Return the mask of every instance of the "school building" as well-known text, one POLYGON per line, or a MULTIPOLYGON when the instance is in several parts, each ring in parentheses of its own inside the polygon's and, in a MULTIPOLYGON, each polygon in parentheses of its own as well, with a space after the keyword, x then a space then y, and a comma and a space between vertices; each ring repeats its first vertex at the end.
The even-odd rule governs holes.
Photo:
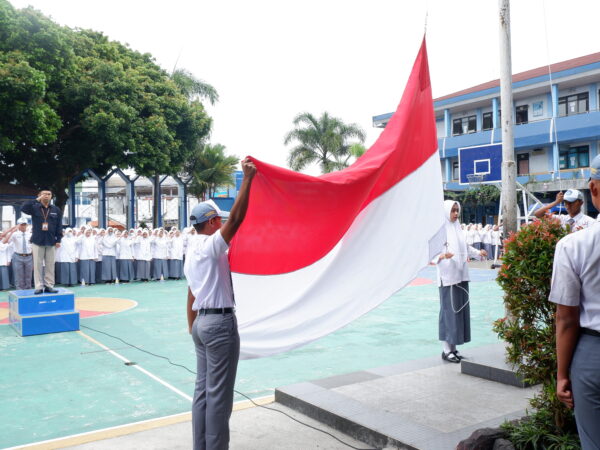
MULTIPOLYGON (((558 191, 573 188, 582 190, 586 198, 584 209, 594 218, 597 213, 591 202, 587 187, 590 161, 599 153, 600 125, 600 52, 550 65, 513 75, 513 104, 515 161, 517 166, 517 181, 543 201, 552 201, 558 191)), ((500 123, 500 80, 493 80, 434 100, 439 152, 445 191, 461 191, 469 187, 460 181, 459 149, 502 142, 500 123)), ((497 206, 489 206, 471 213, 462 220, 479 222, 497 213, 497 206)), ((373 126, 385 127, 392 113, 373 116, 373 126)))

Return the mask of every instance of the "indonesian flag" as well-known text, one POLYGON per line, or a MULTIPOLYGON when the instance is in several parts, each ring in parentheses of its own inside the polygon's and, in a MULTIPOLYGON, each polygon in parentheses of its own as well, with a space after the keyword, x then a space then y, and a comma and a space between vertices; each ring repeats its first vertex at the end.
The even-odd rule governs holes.
POLYGON ((376 307, 410 282, 443 246, 443 192, 426 48, 424 39, 398 108, 375 144, 348 169, 314 177, 254 160, 257 170, 250 192, 249 208, 244 222, 233 240, 229 251, 241 340, 241 358, 264 357, 299 347, 337 330, 376 307))

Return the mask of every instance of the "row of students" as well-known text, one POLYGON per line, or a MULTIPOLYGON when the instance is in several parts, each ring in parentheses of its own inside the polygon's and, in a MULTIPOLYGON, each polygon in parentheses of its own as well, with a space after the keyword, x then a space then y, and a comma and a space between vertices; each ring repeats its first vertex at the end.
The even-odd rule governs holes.
POLYGON ((490 226, 492 225, 471 224, 461 224, 462 233, 467 245, 473 247, 478 250, 485 250, 487 254, 487 259, 492 260, 496 257, 500 257, 502 246, 502 230, 498 225, 490 226))
MULTIPOLYGON (((120 282, 177 279, 183 278, 183 263, 186 250, 193 244, 196 233, 193 228, 186 229, 183 233, 177 229, 165 230, 134 229, 122 231, 111 228, 104 229, 85 226, 78 229, 65 228, 60 248, 56 248, 55 269, 57 284, 69 286, 83 283, 87 284, 120 282)), ((18 289, 31 289, 32 267, 25 271, 26 283, 15 283, 16 276, 20 279, 21 275, 13 273, 11 263, 15 258, 23 256, 27 257, 27 253, 21 254, 22 250, 19 245, 17 226, 0 234, 0 290, 6 290, 14 286, 18 289), (14 232, 15 239, 10 240, 14 232)), ((26 224, 19 227, 25 228, 26 224)))

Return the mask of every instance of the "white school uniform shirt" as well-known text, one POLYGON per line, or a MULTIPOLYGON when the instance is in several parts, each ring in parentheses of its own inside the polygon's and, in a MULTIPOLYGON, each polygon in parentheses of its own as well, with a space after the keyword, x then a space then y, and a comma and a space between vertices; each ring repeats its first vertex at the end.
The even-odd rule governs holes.
POLYGON ((169 259, 183 260, 184 246, 183 238, 181 237, 173 237, 170 242, 169 251, 169 259))
POLYGON ((152 255, 151 240, 147 237, 145 238, 141 237, 136 238, 136 242, 138 246, 138 255, 135 259, 139 260, 148 261, 152 261, 152 255))
POLYGON ((499 230, 493 230, 491 231, 492 241, 492 245, 501 245, 501 241, 500 232, 499 230))
POLYGON ((152 244, 152 259, 168 259, 168 240, 163 237, 161 238, 157 236, 151 240, 152 244))
POLYGON ((225 308, 234 306, 233 290, 231 280, 231 274, 227 255, 228 245, 224 240, 219 230, 210 236, 202 234, 198 235, 196 244, 186 256, 184 271, 191 292, 195 299, 192 306, 193 310, 208 308, 225 308))
POLYGON ((446 243, 444 247, 432 261, 437 267, 437 275, 438 286, 449 286, 457 284, 463 281, 470 281, 467 262, 469 258, 481 258, 480 252, 472 246, 467 245, 457 220, 451 223, 450 214, 452 208, 455 203, 461 206, 458 202, 451 200, 445 200, 444 205, 446 220, 445 224, 446 238, 446 243), (449 252, 454 254, 452 258, 439 260, 440 254, 449 252))
POLYGON ((467 245, 471 245, 472 246, 474 242, 475 235, 477 232, 473 225, 467 232, 467 237, 466 239, 467 245))
POLYGON ((4 243, 0 241, 0 266, 8 266, 8 265, 11 261, 12 246, 10 242, 4 243))
POLYGON ((111 256, 116 256, 116 247, 118 238, 113 234, 109 235, 108 232, 104 237, 100 239, 100 245, 102 250, 101 251, 102 255, 111 256))
POLYGON ((96 256, 96 261, 100 261, 102 260, 103 250, 101 240, 102 242, 103 237, 98 234, 98 235, 95 236, 96 256))
POLYGON ((24 232, 17 230, 10 237, 9 241, 12 245, 13 250, 15 253, 24 254, 22 253, 32 254, 32 249, 30 241, 31 237, 31 233, 28 229, 24 232), (25 252, 23 250, 23 237, 25 240, 25 252))
POLYGON ((555 253, 551 286, 549 300, 555 303, 568 306, 580 306, 580 326, 594 330, 600 331, 600 298, 598 294, 600 290, 600 273, 598 269, 600 262, 600 226, 593 226, 564 237, 557 244, 555 253))
POLYGON ((79 252, 79 260, 96 260, 97 256, 96 238, 92 235, 88 237, 82 234, 77 240, 79 252))
POLYGON ((481 242, 484 244, 490 244, 492 243, 491 234, 491 230, 486 226, 481 232, 481 242))
POLYGON ((117 250, 116 255, 117 259, 124 259, 129 260, 133 259, 133 247, 134 241, 128 237, 122 237, 117 240, 117 250))
POLYGON ((596 223, 596 221, 590 217, 581 212, 572 218, 569 214, 563 215, 559 215, 559 218, 563 227, 569 224, 571 225, 571 232, 582 230, 596 223))
POLYGON ((57 262, 71 263, 75 263, 78 258, 78 246, 77 239, 71 235, 66 234, 61 241, 61 245, 58 249, 61 258, 57 258, 57 262))

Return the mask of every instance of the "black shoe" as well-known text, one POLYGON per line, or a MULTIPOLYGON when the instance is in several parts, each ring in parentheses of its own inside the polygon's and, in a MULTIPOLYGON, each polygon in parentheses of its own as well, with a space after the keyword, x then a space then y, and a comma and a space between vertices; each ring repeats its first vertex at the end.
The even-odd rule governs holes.
POLYGON ((43 293, 45 291, 42 289, 36 289, 34 292, 35 295, 38 295, 43 293))
POLYGON ((44 292, 49 293, 58 293, 59 291, 51 287, 45 287, 44 290, 44 292))
POLYGON ((460 363, 461 361, 454 352, 450 352, 448 353, 442 352, 442 359, 449 362, 456 363, 460 363))

